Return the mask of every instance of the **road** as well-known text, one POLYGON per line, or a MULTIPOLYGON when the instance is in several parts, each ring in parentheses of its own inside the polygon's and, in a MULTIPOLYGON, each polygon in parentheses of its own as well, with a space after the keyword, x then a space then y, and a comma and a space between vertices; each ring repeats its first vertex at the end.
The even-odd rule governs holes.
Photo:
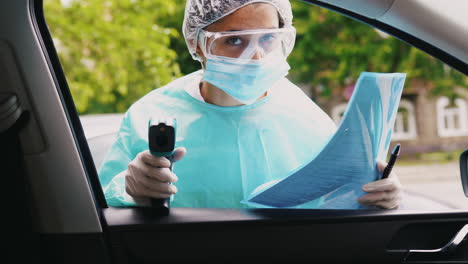
POLYGON ((407 165, 396 165, 394 169, 398 176, 404 188, 406 196, 413 198, 411 206, 413 207, 418 206, 419 202, 422 207, 431 207, 422 200, 417 203, 414 202, 416 198, 414 197, 426 197, 438 201, 441 206, 440 207, 435 205, 432 206, 434 210, 442 209, 444 205, 455 209, 468 209, 468 198, 465 197, 461 182, 459 165, 457 161, 444 164, 407 165))

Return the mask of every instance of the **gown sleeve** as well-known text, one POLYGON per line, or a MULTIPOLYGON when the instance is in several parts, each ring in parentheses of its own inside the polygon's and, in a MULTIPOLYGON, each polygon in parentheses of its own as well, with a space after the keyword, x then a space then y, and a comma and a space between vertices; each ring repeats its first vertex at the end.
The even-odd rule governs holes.
POLYGON ((129 163, 133 160, 136 154, 131 152, 131 138, 134 133, 130 124, 130 115, 129 110, 124 117, 114 142, 107 153, 105 158, 99 171, 99 176, 106 200, 109 206, 134 206, 136 204, 132 197, 125 192, 125 172, 129 163))

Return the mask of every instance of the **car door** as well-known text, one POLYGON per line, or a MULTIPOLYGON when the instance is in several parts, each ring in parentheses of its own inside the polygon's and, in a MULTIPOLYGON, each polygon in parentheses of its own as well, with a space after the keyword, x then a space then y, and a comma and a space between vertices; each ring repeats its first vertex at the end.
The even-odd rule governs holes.
MULTIPOLYGON (((113 208, 107 206, 88 145, 64 74, 45 20, 41 0, 5 0, 0 3, 0 93, 14 95, 29 118, 18 131, 18 143, 10 147, 22 151, 17 166, 4 172, 15 177, 6 177, 4 186, 14 193, 24 194, 21 204, 10 203, 6 210, 13 220, 10 224, 28 243, 11 243, 24 254, 10 256, 13 261, 30 258, 46 263, 147 263, 170 262, 253 262, 384 263, 466 263, 468 259, 468 243, 464 243, 468 222, 468 212, 451 210, 447 212, 382 210, 242 209, 191 208, 172 208, 169 215, 165 216, 150 208, 113 208), (23 214, 17 214, 21 205, 31 209, 23 214), (21 176, 24 182, 12 181, 21 176)), ((468 48, 465 41, 443 42, 440 31, 428 32, 421 31, 426 24, 408 23, 407 7, 417 7, 417 2, 397 0, 363 1, 350 3, 343 1, 308 1, 376 27, 417 47, 464 73, 468 72, 468 48)), ((2 161, 10 163, 14 158, 3 150, 2 161)))

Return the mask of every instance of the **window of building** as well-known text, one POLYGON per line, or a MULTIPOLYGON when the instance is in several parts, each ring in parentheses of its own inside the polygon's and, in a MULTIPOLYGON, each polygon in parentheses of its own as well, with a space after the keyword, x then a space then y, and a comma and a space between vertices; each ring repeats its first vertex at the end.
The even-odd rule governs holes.
POLYGON ((414 107, 410 101, 402 99, 400 102, 398 113, 396 117, 394 129, 392 136, 392 140, 404 140, 415 139, 417 136, 416 123, 414 107))
POLYGON ((437 121, 437 129, 439 137, 446 137, 461 136, 468 135, 468 123, 467 104, 466 100, 459 98, 454 100, 453 105, 447 97, 441 97, 436 101, 437 121))

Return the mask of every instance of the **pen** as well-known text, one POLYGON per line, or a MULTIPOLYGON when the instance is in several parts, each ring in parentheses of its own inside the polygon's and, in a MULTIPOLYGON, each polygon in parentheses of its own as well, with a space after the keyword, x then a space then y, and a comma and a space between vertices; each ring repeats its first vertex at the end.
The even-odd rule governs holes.
POLYGON ((399 156, 400 150, 400 144, 395 144, 397 145, 393 148, 390 159, 388 163, 383 172, 381 180, 386 178, 390 175, 391 171, 392 170, 398 156, 399 156))

